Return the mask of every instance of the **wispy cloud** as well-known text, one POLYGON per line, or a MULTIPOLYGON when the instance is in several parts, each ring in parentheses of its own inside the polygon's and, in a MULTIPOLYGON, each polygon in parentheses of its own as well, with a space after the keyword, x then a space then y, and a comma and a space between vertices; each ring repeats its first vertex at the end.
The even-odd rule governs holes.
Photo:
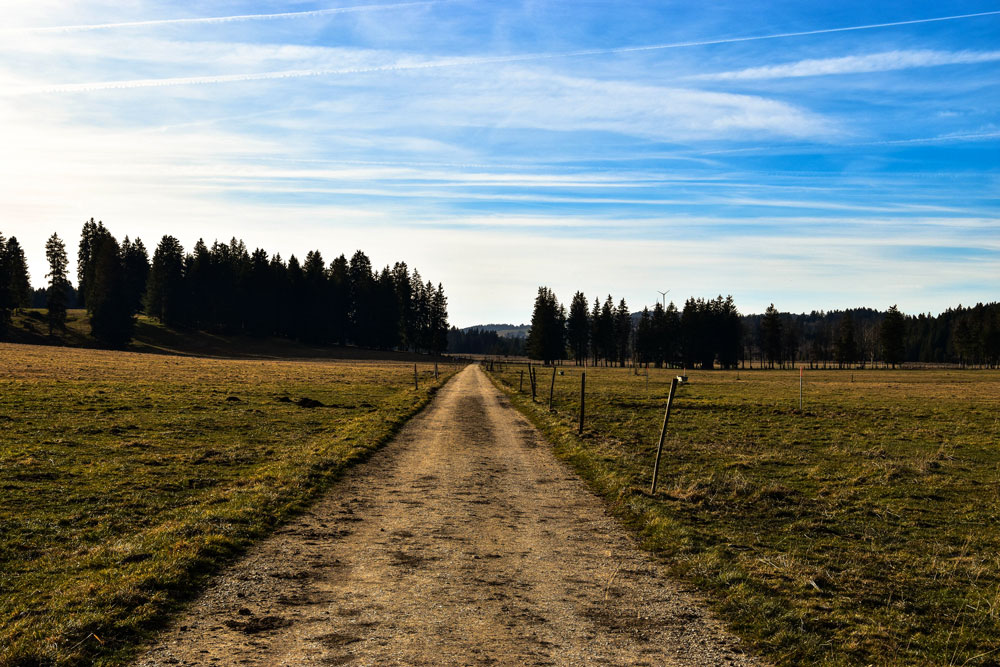
POLYGON ((197 17, 104 23, 55 26, 0 28, 0 34, 11 33, 39 34, 50 33, 65 33, 132 28, 225 23, 322 17, 340 14, 376 11, 435 5, 450 0, 419 0, 419 1, 385 4, 360 5, 307 11, 260 14, 250 14, 208 17, 197 17))
POLYGON ((777 65, 755 67, 732 71, 694 75, 686 78, 701 80, 751 80, 865 73, 947 65, 986 63, 1000 61, 1000 51, 962 51, 954 52, 930 50, 896 50, 880 53, 832 58, 810 59, 777 65))

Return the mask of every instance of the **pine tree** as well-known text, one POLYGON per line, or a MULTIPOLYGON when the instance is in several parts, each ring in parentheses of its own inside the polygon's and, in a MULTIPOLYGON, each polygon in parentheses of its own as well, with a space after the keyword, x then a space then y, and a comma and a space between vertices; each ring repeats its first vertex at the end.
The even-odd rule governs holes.
POLYGON ((588 353, 591 330, 591 325, 587 300, 583 293, 578 290, 572 299, 567 324, 567 333, 568 343, 573 355, 576 365, 584 365, 588 353))
POLYGON ((448 324, 447 301, 443 290, 443 286, 439 283, 436 290, 434 290, 431 302, 431 338, 430 351, 435 354, 440 354, 447 350, 447 338, 448 324))
POLYGON ((766 360, 771 368, 775 367, 773 363, 782 361, 782 323, 779 313, 772 302, 766 311, 761 323, 761 328, 763 352, 766 360))
POLYGON ((121 251, 127 302, 133 313, 137 313, 142 310, 150 268, 148 253, 141 239, 137 238, 134 243, 126 236, 122 243, 121 251))
POLYGON ((171 236, 165 234, 156 248, 146 284, 145 303, 146 312, 165 324, 172 325, 180 324, 184 319, 185 301, 184 268, 184 253, 179 241, 171 236))
POLYGON ((78 251, 77 269, 78 289, 78 297, 79 305, 89 308, 87 301, 90 277, 93 271, 94 263, 94 249, 99 239, 107 235, 107 231, 104 227, 102 222, 95 222, 94 217, 85 222, 82 229, 81 238, 78 251))
POLYGON ((903 315, 894 304, 889 309, 881 325, 879 335, 884 361, 894 368, 905 359, 905 349, 904 342, 906 321, 903 315))
POLYGON ((15 309, 22 309, 30 306, 32 291, 24 252, 16 238, 12 236, 6 242, 6 260, 8 276, 8 284, 10 304, 15 309))
POLYGON ((98 238, 92 249, 93 268, 88 278, 88 304, 92 334, 103 345, 114 348, 124 347, 131 340, 134 323, 134 313, 128 301, 128 297, 119 245, 113 236, 109 234, 98 238))
POLYGON ((46 256, 49 266, 49 272, 45 275, 49 280, 49 285, 46 296, 47 312, 47 320, 50 336, 55 329, 65 330, 67 311, 67 302, 71 288, 68 277, 68 260, 64 243, 55 232, 46 243, 46 256))
POLYGON ((619 304, 614 313, 614 353, 617 358, 619 366, 624 367, 629 357, 631 343, 632 329, 632 324, 631 315, 624 299, 621 299, 619 304))
POLYGON ((543 360, 546 365, 556 360, 565 358, 565 310, 559 303, 554 293, 548 287, 539 287, 533 310, 531 325, 527 338, 526 345, 528 356, 533 359, 543 360))

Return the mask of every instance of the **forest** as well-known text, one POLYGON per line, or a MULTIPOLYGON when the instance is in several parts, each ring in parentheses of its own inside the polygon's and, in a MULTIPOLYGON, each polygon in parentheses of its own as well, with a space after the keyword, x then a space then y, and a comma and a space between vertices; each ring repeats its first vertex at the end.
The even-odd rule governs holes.
POLYGON ((973 307, 958 306, 935 316, 930 314, 906 315, 894 305, 884 312, 865 308, 804 314, 782 313, 773 304, 761 315, 740 315, 732 297, 689 298, 679 310, 673 302, 633 313, 622 298, 617 304, 609 294, 603 302, 596 298, 591 307, 583 292, 575 292, 568 313, 549 287, 539 287, 525 348, 529 357, 547 363, 568 359, 578 364, 607 365, 650 364, 656 367, 703 368, 774 367, 807 364, 815 368, 895 367, 904 363, 950 364, 994 368, 1000 366, 1000 303, 978 304, 973 307))
POLYGON ((382 349, 403 349, 441 354, 448 346, 447 298, 440 282, 436 287, 401 261, 377 271, 363 251, 357 250, 349 260, 342 254, 327 264, 319 250, 308 251, 302 263, 293 255, 286 261, 259 248, 251 253, 241 239, 209 246, 200 239, 188 253, 176 238, 166 235, 161 239, 150 258, 141 239, 118 241, 103 224, 92 219, 83 224, 78 253, 77 288, 71 285, 65 243, 54 233, 45 244, 49 270, 43 305, 37 292, 32 291, 23 252, 15 238, 0 241, 0 334, 5 329, 13 310, 34 305, 47 307, 49 332, 64 326, 67 307, 86 308, 94 337, 106 347, 123 347, 130 341, 136 314, 143 312, 169 326, 228 334, 282 337, 319 345, 346 345, 382 349))

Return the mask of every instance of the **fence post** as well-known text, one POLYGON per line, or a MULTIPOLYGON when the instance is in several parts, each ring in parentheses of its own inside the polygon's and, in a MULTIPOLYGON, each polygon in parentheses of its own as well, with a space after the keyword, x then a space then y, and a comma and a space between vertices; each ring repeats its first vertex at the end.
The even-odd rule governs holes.
POLYGON ((556 369, 554 365, 552 369, 552 374, 550 386, 550 390, 548 404, 548 408, 550 412, 552 408, 554 389, 554 385, 556 376, 556 369))
POLYGON ((662 427, 654 463, 651 491, 651 495, 655 495, 657 483, 658 471, 663 446, 673 400, 678 381, 675 376, 671 383, 662 427))
POLYGON ((580 408, 579 421, 578 434, 582 434, 584 424, 585 406, 585 384, 586 374, 584 370, 581 374, 580 403, 580 408))
POLYGON ((439 364, 435 363, 434 368, 434 374, 435 380, 438 380, 438 365, 439 364))
POLYGON ((530 379, 532 398, 533 403, 536 399, 537 383, 537 375, 536 371, 533 367, 529 366, 530 379))

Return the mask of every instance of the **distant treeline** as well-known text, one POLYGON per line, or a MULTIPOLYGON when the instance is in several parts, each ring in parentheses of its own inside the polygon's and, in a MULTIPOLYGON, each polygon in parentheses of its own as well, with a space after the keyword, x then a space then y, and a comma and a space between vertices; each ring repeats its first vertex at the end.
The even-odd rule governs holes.
POLYGON ((1000 303, 995 302, 971 307, 956 306, 936 316, 928 314, 904 315, 894 307, 884 312, 866 308, 798 314, 771 312, 743 317, 745 358, 784 364, 803 362, 825 367, 832 362, 839 366, 869 366, 907 362, 924 363, 949 363, 971 366, 997 367, 1000 363, 1000 303))
POLYGON ((665 307, 660 303, 632 314, 623 299, 617 302, 609 295, 602 304, 598 298, 590 308, 583 292, 574 294, 568 314, 551 289, 540 287, 536 298, 526 348, 529 357, 547 362, 566 359, 605 365, 647 364, 691 368, 781 367, 804 362, 812 366, 850 368, 882 365, 895 366, 903 362, 948 363, 1000 368, 1000 303, 979 304, 971 308, 956 307, 938 315, 905 316, 894 306, 884 312, 867 309, 801 314, 780 313, 772 304, 763 315, 740 316, 731 296, 712 299, 689 298, 680 311, 672 302, 665 307))
MULTIPOLYGON (((150 259, 141 239, 117 241, 102 223, 91 219, 83 225, 78 256, 78 289, 75 294, 66 275, 66 256, 64 242, 53 234, 46 246, 50 269, 45 305, 49 308, 50 329, 65 326, 65 307, 76 302, 87 310, 94 336, 105 345, 119 348, 130 341, 136 313, 143 311, 166 324, 220 333, 283 337, 315 344, 349 344, 380 349, 403 349, 440 353, 447 348, 447 300, 440 284, 435 287, 401 261, 378 272, 360 249, 349 260, 342 254, 327 265, 319 251, 309 251, 302 263, 293 255, 286 261, 259 248, 251 253, 240 239, 208 246, 200 239, 188 253, 174 236, 163 236, 150 259)), ((0 296, 14 295, 6 250, 2 257, 5 281, 0 283, 0 296)), ((31 291, 20 301, 0 301, 0 313, 5 321, 14 305, 30 305, 31 291)))
POLYGON ((503 336, 492 330, 474 328, 463 330, 452 327, 448 333, 448 351, 452 353, 465 354, 481 354, 497 356, 523 356, 525 352, 525 338, 518 336, 503 336))

